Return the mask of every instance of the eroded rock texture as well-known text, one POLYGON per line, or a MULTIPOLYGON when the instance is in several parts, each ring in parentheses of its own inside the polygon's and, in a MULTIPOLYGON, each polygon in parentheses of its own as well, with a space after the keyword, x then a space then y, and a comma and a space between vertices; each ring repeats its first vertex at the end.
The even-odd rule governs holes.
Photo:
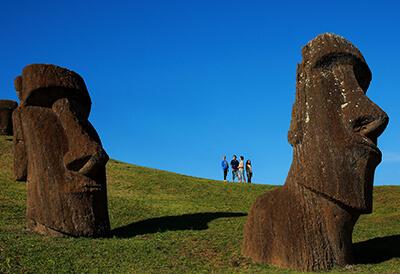
POLYGON ((251 209, 244 230, 243 254, 250 257, 256 262, 274 264, 279 266, 309 271, 329 269, 335 265, 344 265, 353 263, 352 245, 352 232, 359 215, 372 212, 372 197, 374 170, 381 160, 381 153, 377 147, 377 138, 384 130, 388 122, 388 116, 365 95, 371 79, 371 73, 360 51, 345 39, 333 34, 323 34, 308 43, 302 50, 303 62, 298 65, 296 95, 288 138, 293 148, 293 161, 284 186, 280 189, 266 193, 258 198, 251 209))
POLYGON ((18 105, 17 102, 10 100, 0 100, 0 135, 13 135, 12 120, 12 114, 14 110, 15 109, 16 109, 18 105))
POLYGON ((21 76, 17 76, 14 85, 21 102, 19 107, 13 113, 15 162, 14 167, 14 173, 17 180, 27 180, 27 225, 30 230, 47 235, 93 236, 104 236, 108 234, 110 229, 107 204, 106 177, 105 166, 108 160, 108 156, 102 147, 100 139, 95 130, 88 120, 91 106, 91 101, 83 79, 77 74, 69 70, 54 65, 34 64, 24 68, 21 76))

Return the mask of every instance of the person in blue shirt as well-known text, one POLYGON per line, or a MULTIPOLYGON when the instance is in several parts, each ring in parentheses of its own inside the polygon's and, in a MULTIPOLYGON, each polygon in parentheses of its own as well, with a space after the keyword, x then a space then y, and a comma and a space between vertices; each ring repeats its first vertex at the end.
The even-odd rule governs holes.
POLYGON ((221 164, 223 171, 224 177, 224 181, 226 181, 227 173, 228 175, 229 165, 226 159, 226 156, 224 156, 221 164))

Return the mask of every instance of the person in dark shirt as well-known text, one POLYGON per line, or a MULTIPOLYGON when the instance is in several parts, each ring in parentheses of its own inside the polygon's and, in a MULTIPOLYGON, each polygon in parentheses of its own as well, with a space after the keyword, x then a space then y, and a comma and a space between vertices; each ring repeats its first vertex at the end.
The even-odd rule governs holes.
POLYGON ((233 155, 233 160, 232 158, 230 165, 231 163, 232 173, 232 181, 233 183, 235 179, 238 175, 238 169, 239 163, 237 159, 237 156, 235 155, 233 155))
POLYGON ((227 159, 226 161, 226 156, 224 156, 221 164, 223 171, 224 177, 224 181, 226 181, 227 173, 228 175, 229 165, 227 159))
POLYGON ((251 183, 252 176, 253 174, 251 161, 248 159, 246 163, 246 168, 247 182, 250 183, 251 183))

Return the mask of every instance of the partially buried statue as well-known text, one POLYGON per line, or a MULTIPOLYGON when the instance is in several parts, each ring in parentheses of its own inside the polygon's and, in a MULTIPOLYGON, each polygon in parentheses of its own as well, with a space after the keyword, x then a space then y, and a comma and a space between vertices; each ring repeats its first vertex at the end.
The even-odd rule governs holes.
POLYGON ((22 181, 27 181, 27 223, 28 229, 42 234, 56 236, 66 235, 73 236, 86 236, 93 237, 106 236, 110 230, 107 203, 106 178, 105 166, 108 160, 108 156, 102 147, 100 139, 95 130, 88 120, 91 106, 91 101, 83 79, 77 74, 72 71, 54 65, 34 64, 24 68, 22 74, 15 79, 15 88, 21 104, 13 113, 15 159, 14 164, 14 173, 17 180, 22 181))
POLYGON ((13 135, 12 122, 12 114, 14 110, 18 106, 17 102, 10 100, 0 100, 0 135, 13 135))
POLYGON ((309 271, 325 270, 337 265, 343 266, 354 263, 352 251, 352 234, 353 228, 360 214, 371 213, 374 170, 381 160, 381 153, 377 147, 377 138, 384 130, 388 122, 388 116, 365 95, 371 79, 371 73, 360 51, 344 38, 333 34, 322 34, 307 44, 302 51, 303 60, 297 69, 297 79, 296 96, 288 138, 293 148, 293 160, 284 186, 280 189, 266 193, 258 198, 251 208, 244 230, 243 254, 257 262, 274 264, 279 266, 309 271))

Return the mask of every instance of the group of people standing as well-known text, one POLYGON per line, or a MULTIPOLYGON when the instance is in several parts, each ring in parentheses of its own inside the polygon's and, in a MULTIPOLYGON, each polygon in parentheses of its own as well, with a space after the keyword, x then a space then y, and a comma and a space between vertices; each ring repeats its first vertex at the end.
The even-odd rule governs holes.
MULTIPOLYGON (((251 183, 251 179, 253 174, 251 161, 248 159, 244 165, 244 157, 240 155, 240 161, 237 160, 237 156, 233 154, 233 157, 230 163, 232 171, 232 182, 234 182, 236 177, 238 180, 238 182, 246 182, 246 178, 244 174, 245 169, 246 170, 247 180, 248 183, 251 183)), ((229 165, 227 159, 226 161, 226 156, 224 156, 221 164, 222 166, 224 177, 224 181, 226 181, 227 176, 229 169, 229 165)))

